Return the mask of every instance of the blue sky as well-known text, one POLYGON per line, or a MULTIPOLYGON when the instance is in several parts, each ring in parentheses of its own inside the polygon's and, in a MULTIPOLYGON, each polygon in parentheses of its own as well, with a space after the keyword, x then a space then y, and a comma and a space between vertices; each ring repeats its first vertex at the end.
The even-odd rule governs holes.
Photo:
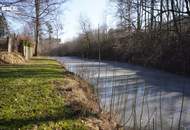
POLYGON ((112 6, 110 4, 109 0, 70 0, 66 5, 66 7, 64 7, 65 11, 64 15, 63 16, 63 21, 62 21, 64 25, 64 33, 62 37, 61 35, 63 43, 65 41, 71 40, 72 38, 77 36, 80 31, 80 26, 79 22, 80 20, 80 16, 85 17, 87 17, 92 25, 92 28, 97 28, 98 24, 100 25, 104 23, 106 21, 108 25, 108 26, 112 27, 115 26, 114 10, 112 6))
MULTIPOLYGON (((115 11, 113 4, 111 4, 110 0, 68 0, 61 9, 62 10, 60 19, 62 24, 63 24, 64 32, 60 37, 62 40, 62 42, 68 41, 73 39, 73 38, 79 36, 77 35, 81 32, 80 25, 80 17, 87 17, 89 20, 93 29, 98 27, 98 25, 102 26, 101 25, 106 22, 109 28, 110 27, 115 27, 116 24, 115 11)), ((22 28, 24 24, 24 20, 23 22, 19 21, 17 21, 10 19, 9 21, 14 28, 13 31, 20 32, 22 31, 21 27, 22 28)))

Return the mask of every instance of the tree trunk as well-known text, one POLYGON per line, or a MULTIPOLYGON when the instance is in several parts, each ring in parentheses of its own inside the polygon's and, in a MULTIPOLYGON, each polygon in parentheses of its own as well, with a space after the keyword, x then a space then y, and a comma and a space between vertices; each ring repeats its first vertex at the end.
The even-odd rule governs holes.
POLYGON ((140 31, 141 28, 141 0, 140 1, 138 0, 137 1, 137 31, 140 31))
POLYGON ((162 28, 163 15, 163 0, 161 0, 160 7, 160 32, 162 28))
POLYGON ((171 0, 171 4, 172 12, 173 19, 175 30, 179 37, 180 37, 179 30, 176 19, 175 8, 175 6, 174 8, 175 4, 174 0, 171 0))
POLYGON ((151 0, 151 28, 150 26, 151 30, 151 32, 153 28, 154 16, 154 0, 151 0))
POLYGON ((188 1, 189 0, 185 0, 186 8, 188 14, 190 17, 190 11, 189 6, 190 0, 188 1))
POLYGON ((35 0, 35 11, 36 15, 35 22, 35 40, 36 44, 35 48, 35 52, 34 56, 37 56, 38 55, 38 51, 39 37, 39 28, 40 24, 39 17, 40 1, 41 0, 35 0))

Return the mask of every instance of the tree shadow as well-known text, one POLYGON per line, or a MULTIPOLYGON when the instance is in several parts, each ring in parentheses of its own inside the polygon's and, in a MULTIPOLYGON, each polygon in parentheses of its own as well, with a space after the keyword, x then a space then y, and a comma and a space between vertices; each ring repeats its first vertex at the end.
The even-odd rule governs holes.
POLYGON ((7 120, 5 119, 0 119, 0 127, 7 128, 11 128, 18 129, 25 126, 30 125, 40 125, 38 124, 46 123, 52 121, 54 122, 66 120, 75 120, 80 118, 81 117, 88 117, 90 116, 97 117, 97 115, 93 113, 88 111, 84 113, 84 111, 82 109, 77 111, 72 110, 72 107, 68 105, 65 105, 65 106, 54 109, 54 110, 58 112, 52 115, 51 114, 47 114, 46 116, 38 116, 27 118, 16 118, 7 120))
POLYGON ((38 65, 1 65, 0 68, 0 78, 46 78, 50 77, 57 78, 61 77, 63 75, 64 69, 58 65, 50 64, 42 64, 38 65))

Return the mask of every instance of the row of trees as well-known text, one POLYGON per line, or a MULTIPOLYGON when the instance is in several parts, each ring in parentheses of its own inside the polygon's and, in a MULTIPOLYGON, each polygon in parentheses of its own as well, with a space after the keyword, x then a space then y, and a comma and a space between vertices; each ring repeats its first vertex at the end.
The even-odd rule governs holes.
POLYGON ((106 26, 100 26, 98 29, 92 30, 88 20, 82 20, 80 21, 82 33, 79 37, 68 43, 63 45, 63 47, 55 51, 62 55, 75 55, 87 58, 96 58, 117 60, 124 61, 131 63, 142 64, 140 65, 155 67, 169 71, 177 72, 185 74, 190 74, 190 43, 189 45, 190 37, 190 12, 189 14, 190 0, 115 0, 117 7, 117 15, 119 19, 118 25, 117 29, 112 29, 108 30, 106 26))
POLYGON ((128 30, 129 31, 135 31, 133 30, 139 31, 143 29, 145 31, 151 31, 155 29, 159 29, 160 30, 163 28, 167 29, 167 31, 174 31, 169 28, 171 26, 175 27, 173 28, 175 32, 179 34, 181 30, 182 23, 180 23, 186 16, 190 16, 190 1, 188 0, 114 0, 117 4, 117 14, 120 19, 120 21, 119 26, 128 30))
POLYGON ((34 37, 34 40, 36 44, 35 49, 35 55, 39 54, 38 53, 38 48, 40 40, 45 35, 48 33, 50 39, 53 32, 54 31, 55 32, 57 37, 58 37, 62 29, 62 26, 58 19, 59 19, 59 13, 61 5, 67 1, 65 0, 5 0, 1 2, 0 3, 4 6, 8 6, 6 7, 13 6, 17 7, 18 10, 13 12, 7 11, 9 12, 3 12, 8 19, 12 19, 14 21, 25 23, 24 31, 26 31, 26 25, 28 29, 29 28, 27 35, 29 35, 32 37, 34 37))
POLYGON ((129 38, 134 48, 132 51, 128 50, 129 54, 130 52, 133 58, 129 58, 134 62, 138 62, 142 64, 146 64, 168 69, 173 68, 172 70, 176 70, 176 72, 179 67, 181 72, 185 73, 189 72, 188 65, 189 67, 189 58, 190 54, 188 52, 190 48, 188 43, 190 36, 189 37, 190 31, 190 0, 114 0, 117 4, 117 10, 118 8, 117 14, 120 19, 119 27, 126 30, 126 32, 132 33, 136 36, 133 38, 129 38), (137 59, 141 60, 143 61, 138 61, 137 59))

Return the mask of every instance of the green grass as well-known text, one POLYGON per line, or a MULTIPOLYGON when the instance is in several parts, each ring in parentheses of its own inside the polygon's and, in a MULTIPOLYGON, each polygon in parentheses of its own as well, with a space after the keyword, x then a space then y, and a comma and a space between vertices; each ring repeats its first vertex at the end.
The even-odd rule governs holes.
POLYGON ((72 112, 69 108, 64 106, 64 96, 59 94, 53 84, 53 81, 59 81, 63 82, 64 76, 64 70, 60 64, 53 60, 41 59, 32 59, 29 64, 25 65, 8 65, 0 66, 0 129, 32 129, 38 127, 39 130, 44 129, 49 130, 53 129, 74 130, 83 130, 85 129, 78 119, 75 119, 72 112))

